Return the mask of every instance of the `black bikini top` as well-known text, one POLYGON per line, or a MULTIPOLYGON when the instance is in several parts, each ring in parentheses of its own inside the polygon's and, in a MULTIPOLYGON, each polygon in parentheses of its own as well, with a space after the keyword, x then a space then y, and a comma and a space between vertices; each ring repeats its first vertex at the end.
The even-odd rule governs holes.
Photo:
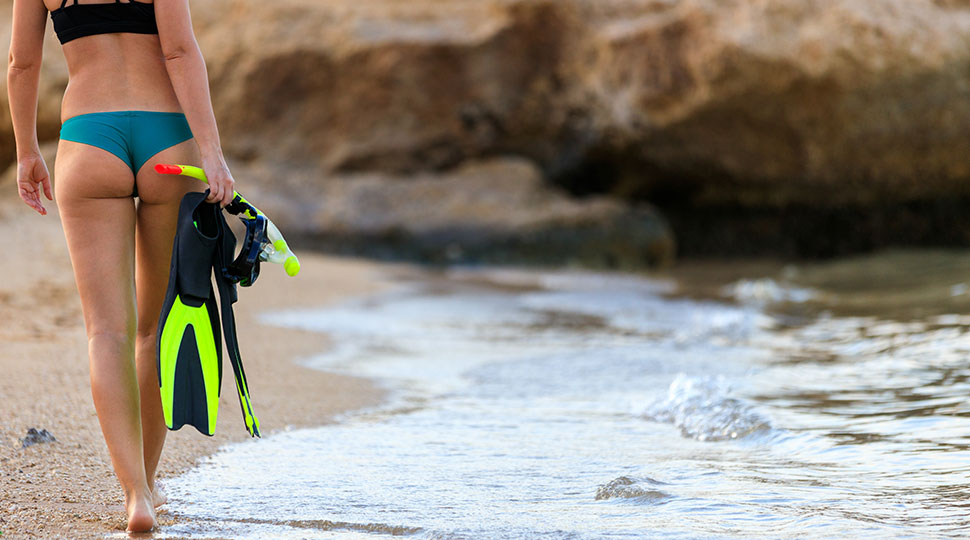
POLYGON ((62 0, 60 8, 50 12, 53 26, 59 40, 63 44, 78 38, 91 35, 114 33, 129 33, 158 34, 153 3, 130 0, 124 3, 118 0, 113 3, 80 4, 75 0, 71 5, 67 5, 68 0, 62 0))

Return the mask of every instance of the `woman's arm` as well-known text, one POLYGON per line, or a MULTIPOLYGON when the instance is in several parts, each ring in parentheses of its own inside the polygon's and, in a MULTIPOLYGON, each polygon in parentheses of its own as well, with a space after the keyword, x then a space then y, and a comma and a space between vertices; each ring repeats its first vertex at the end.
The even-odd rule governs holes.
POLYGON ((29 205, 41 214, 47 215, 40 197, 41 189, 48 199, 52 200, 51 186, 48 171, 40 152, 37 134, 37 109, 39 80, 47 13, 47 9, 41 0, 14 0, 11 43, 8 60, 7 81, 8 99, 15 138, 18 167, 17 179, 20 196, 29 205))
POLYGON ((233 196, 234 182, 223 155, 209 90, 207 72, 203 58, 192 29, 188 0, 155 0, 155 12, 161 46, 167 70, 177 97, 201 152, 203 168, 209 180, 210 191, 209 202, 220 201, 223 206, 229 204, 233 196))

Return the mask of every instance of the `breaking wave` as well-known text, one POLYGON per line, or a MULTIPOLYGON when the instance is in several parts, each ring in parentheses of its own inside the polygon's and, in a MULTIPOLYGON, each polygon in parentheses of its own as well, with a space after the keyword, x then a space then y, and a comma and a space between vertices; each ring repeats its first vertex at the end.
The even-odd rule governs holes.
POLYGON ((771 424, 749 405, 738 399, 729 396, 730 388, 722 377, 691 377, 680 373, 670 385, 667 397, 651 404, 643 414, 644 418, 654 421, 671 424, 680 429, 682 436, 701 441, 721 441, 738 439, 771 430, 771 424))
POLYGON ((624 499, 633 500, 637 502, 656 503, 671 499, 671 495, 657 488, 667 483, 647 477, 638 477, 622 476, 598 487, 594 500, 624 499))

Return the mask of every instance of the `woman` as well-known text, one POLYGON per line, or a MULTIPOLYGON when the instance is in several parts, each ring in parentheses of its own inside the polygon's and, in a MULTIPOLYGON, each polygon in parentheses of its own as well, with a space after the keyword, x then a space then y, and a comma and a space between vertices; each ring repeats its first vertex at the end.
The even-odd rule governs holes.
POLYGON ((156 371, 156 330, 167 282, 179 201, 186 192, 200 189, 201 183, 183 177, 158 175, 152 167, 159 162, 201 164, 210 180, 210 202, 229 204, 235 184, 223 156, 209 94, 206 69, 191 27, 188 0, 125 1, 111 0, 14 0, 12 36, 8 72, 8 93, 17 150, 19 194, 26 203, 42 215, 46 214, 41 194, 53 201, 48 171, 39 151, 36 126, 38 82, 47 14, 51 16, 67 62, 70 79, 61 105, 62 130, 56 158, 56 197, 80 295, 88 341, 93 399, 112 462, 124 492, 129 532, 150 531, 155 525, 155 474, 166 433, 162 415, 156 371))

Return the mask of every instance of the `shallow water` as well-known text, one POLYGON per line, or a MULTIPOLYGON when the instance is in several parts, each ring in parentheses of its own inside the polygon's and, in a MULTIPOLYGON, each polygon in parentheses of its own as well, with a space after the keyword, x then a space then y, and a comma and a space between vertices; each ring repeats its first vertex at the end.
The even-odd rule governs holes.
POLYGON ((342 417, 336 425, 276 434, 256 442, 231 446, 169 485, 172 512, 188 519, 164 532, 188 537, 279 538, 377 537, 395 535, 431 538, 873 538, 960 537, 970 522, 970 373, 968 327, 970 253, 897 253, 802 267, 700 268, 680 268, 675 279, 586 273, 466 268, 404 281, 396 291, 319 310, 265 314, 275 324, 325 331, 334 337, 335 349, 307 362, 318 368, 377 378, 393 391, 387 406, 342 417))

